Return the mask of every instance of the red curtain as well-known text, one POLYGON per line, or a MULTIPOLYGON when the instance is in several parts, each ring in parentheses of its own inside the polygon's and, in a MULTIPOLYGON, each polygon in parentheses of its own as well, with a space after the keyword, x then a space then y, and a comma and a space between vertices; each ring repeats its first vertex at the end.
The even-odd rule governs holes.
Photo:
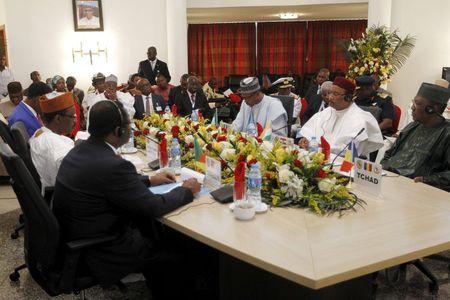
POLYGON ((349 40, 351 37, 355 39, 360 38, 362 33, 366 30, 367 24, 367 20, 347 20, 345 21, 314 21, 308 22, 307 37, 307 51, 306 53, 304 73, 309 73, 314 72, 323 67, 325 67, 333 71, 339 70, 346 72, 348 65, 346 58, 341 47, 337 44, 338 40, 349 40))
POLYGON ((205 82, 212 76, 218 77, 219 85, 223 85, 223 77, 231 74, 250 75, 255 73, 256 46, 255 35, 255 23, 237 23, 235 24, 190 24, 188 27, 188 56, 189 60, 188 65, 190 72, 194 72, 200 75, 205 82))
POLYGON ((302 72, 304 59, 304 48, 306 37, 307 22, 270 22, 266 23, 258 23, 257 27, 258 37, 257 41, 258 45, 258 73, 284 74, 288 74, 292 73, 297 74, 302 72))

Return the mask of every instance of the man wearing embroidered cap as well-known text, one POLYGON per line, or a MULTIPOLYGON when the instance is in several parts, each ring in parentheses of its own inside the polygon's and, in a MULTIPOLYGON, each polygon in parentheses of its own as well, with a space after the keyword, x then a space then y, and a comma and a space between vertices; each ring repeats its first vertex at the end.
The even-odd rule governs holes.
POLYGON ((238 114, 232 125, 234 130, 244 132, 248 132, 249 124, 255 125, 255 129, 259 123, 264 128, 271 123, 272 133, 275 135, 281 135, 286 136, 287 132, 287 114, 281 102, 277 99, 275 99, 262 93, 257 77, 249 77, 244 79, 240 83, 240 87, 239 92, 245 101, 242 104, 238 114))
POLYGON ((450 192, 450 121, 445 119, 442 114, 446 108, 450 93, 448 89, 435 84, 423 83, 413 100, 412 113, 414 121, 406 126, 401 132, 393 147, 387 151, 384 158, 381 162, 384 168, 407 177, 413 178, 415 182, 422 182, 450 192))
POLYGON ((58 95, 51 94, 47 97, 43 97, 39 101, 44 126, 37 130, 33 136, 29 140, 31 156, 34 164, 41 179, 42 188, 54 186, 59 167, 63 159, 66 155, 74 146, 74 142, 69 138, 64 136, 73 131, 76 121, 76 113, 74 105, 74 99, 72 93, 65 93, 58 95))
POLYGON ((336 77, 333 83, 329 100, 329 107, 314 115, 302 128, 300 132, 302 137, 299 144, 304 148, 309 148, 309 142, 314 136, 318 141, 323 135, 330 145, 332 153, 338 154, 354 137, 356 137, 354 141, 360 156, 368 157, 370 153, 380 149, 383 145, 383 140, 380 129, 376 120, 370 113, 362 110, 353 102, 353 95, 355 88, 355 84, 348 79, 341 77, 336 77), (363 131, 358 135, 361 130, 363 131))
POLYGON ((118 79, 116 75, 110 74, 105 80, 106 89, 103 94, 105 99, 114 101, 118 101, 122 103, 127 112, 130 117, 134 116, 135 112, 134 105, 134 97, 129 93, 124 93, 120 91, 117 91, 117 87, 118 79))
POLYGON ((98 96, 103 94, 106 88, 105 83, 105 75, 101 73, 95 73, 92 78, 92 86, 88 89, 87 94, 85 98, 82 103, 83 111, 85 117, 87 122, 87 117, 89 109, 95 103, 102 100, 105 100, 103 96, 98 96))

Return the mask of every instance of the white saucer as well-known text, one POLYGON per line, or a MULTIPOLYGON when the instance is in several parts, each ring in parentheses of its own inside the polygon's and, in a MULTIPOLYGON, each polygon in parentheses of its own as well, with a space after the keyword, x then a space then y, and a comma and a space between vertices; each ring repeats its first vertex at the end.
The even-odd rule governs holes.
MULTIPOLYGON (((263 213, 267 211, 268 209, 268 205, 266 203, 262 202, 261 202, 259 206, 255 210, 256 213, 263 213)), ((230 203, 229 208, 232 212, 234 209, 235 203, 230 203)))
POLYGON ((137 153, 138 149, 134 147, 131 148, 121 149, 121 153, 124 154, 132 154, 137 153))

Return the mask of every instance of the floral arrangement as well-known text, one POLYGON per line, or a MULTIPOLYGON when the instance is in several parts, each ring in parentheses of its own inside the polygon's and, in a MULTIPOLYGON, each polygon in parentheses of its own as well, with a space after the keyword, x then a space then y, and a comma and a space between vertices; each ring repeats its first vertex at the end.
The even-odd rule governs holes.
POLYGON ((347 190, 345 184, 348 179, 340 177, 330 169, 330 165, 326 163, 324 153, 312 153, 294 146, 287 146, 279 140, 272 141, 263 141, 257 138, 212 124, 208 124, 205 120, 194 122, 186 118, 176 117, 169 113, 162 115, 154 114, 142 120, 136 120, 136 125, 139 130, 135 135, 138 146, 145 147, 145 134, 156 139, 166 138, 170 143, 171 137, 177 137, 182 148, 182 161, 185 166, 193 169, 197 167, 194 159, 195 143, 201 148, 202 154, 221 160, 222 164, 222 179, 225 184, 232 183, 234 179, 234 168, 241 162, 246 162, 248 168, 255 163, 259 163, 263 180, 262 193, 264 202, 276 206, 291 206, 309 208, 317 214, 324 214, 337 212, 341 213, 349 209, 354 209, 356 205, 361 205, 365 203, 347 190))
POLYGON ((396 30, 391 31, 385 26, 373 26, 366 29, 365 35, 363 32, 361 39, 352 39, 343 43, 345 53, 350 62, 347 74, 348 78, 355 78, 356 76, 378 74, 382 82, 389 80, 404 64, 409 56, 415 44, 415 38, 408 35, 403 39, 400 38, 396 30))

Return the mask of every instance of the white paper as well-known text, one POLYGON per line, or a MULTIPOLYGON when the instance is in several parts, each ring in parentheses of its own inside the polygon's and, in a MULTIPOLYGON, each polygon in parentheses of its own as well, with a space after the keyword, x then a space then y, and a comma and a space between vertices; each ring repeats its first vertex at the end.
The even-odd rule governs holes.
POLYGON ((219 188, 221 185, 221 162, 211 157, 207 156, 206 159, 206 166, 205 185, 212 187, 214 189, 219 188))
POLYGON ((180 177, 182 181, 184 181, 191 178, 196 178, 199 183, 203 184, 205 176, 205 175, 190 169, 183 167, 181 170, 181 172, 180 177))
POLYGON ((152 140, 148 138, 146 138, 146 157, 149 162, 159 159, 159 144, 152 140))
POLYGON ((223 96, 224 94, 227 98, 228 97, 232 94, 233 94, 233 91, 231 89, 227 89, 227 90, 223 92, 223 96))

